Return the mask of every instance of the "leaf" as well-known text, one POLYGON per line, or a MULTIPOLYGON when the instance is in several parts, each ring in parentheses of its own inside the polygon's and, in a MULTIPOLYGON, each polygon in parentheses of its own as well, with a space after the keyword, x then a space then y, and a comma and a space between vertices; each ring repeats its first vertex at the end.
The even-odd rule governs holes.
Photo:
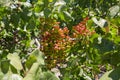
POLYGON ((59 80, 52 72, 48 71, 44 72, 43 72, 40 78, 40 80, 59 80))
POLYGON ((1 61, 1 71, 5 74, 8 72, 9 68, 9 62, 11 61, 7 60, 3 60, 5 61, 1 61))
POLYGON ((58 13, 62 13, 60 12, 65 11, 66 7, 65 5, 60 5, 58 8, 58 13))
POLYGON ((7 6, 11 5, 10 4, 11 2, 12 4, 13 0, 0 0, 0 5, 7 6))
POLYGON ((49 2, 53 2, 53 0, 49 0, 49 2))
POLYGON ((49 2, 47 1, 49 0, 44 0, 44 7, 48 7, 49 2))
POLYGON ((31 4, 33 4, 37 2, 39 0, 29 0, 31 4))
POLYGON ((58 15, 61 19, 61 20, 65 21, 65 18, 63 13, 61 13, 63 12, 59 13, 59 15, 58 15))
POLYGON ((69 20, 74 20, 74 19, 69 12, 65 11, 63 11, 65 18, 69 20))
POLYGON ((38 49, 35 50, 30 54, 36 57, 37 61, 40 65, 44 65, 45 64, 44 61, 43 53, 38 49))
POLYGON ((63 80, 70 80, 69 75, 70 77, 70 73, 68 72, 67 71, 63 77, 63 80))
POLYGON ((20 75, 16 74, 9 73, 5 75, 2 80, 22 80, 22 77, 20 75))
POLYGON ((8 51, 7 50, 3 50, 0 55, 1 60, 2 58, 6 58, 7 54, 8 56, 8 51))
POLYGON ((120 54, 118 52, 114 52, 114 54, 111 50, 111 52, 106 52, 108 53, 104 54, 102 58, 103 62, 108 61, 106 62, 113 66, 115 66, 119 65, 120 61, 120 54))
POLYGON ((61 0, 57 1, 54 5, 54 6, 58 6, 65 5, 67 3, 63 0, 61 0))
POLYGON ((34 80, 36 76, 37 72, 39 69, 39 63, 34 63, 31 68, 27 74, 24 78, 23 80, 34 80))
POLYGON ((10 20, 12 24, 16 27, 20 24, 19 23, 20 18, 19 14, 15 14, 17 13, 13 14, 10 16, 12 18, 10 20))
POLYGON ((116 68, 116 69, 111 70, 105 73, 100 79, 101 80, 120 80, 120 68, 116 68))
POLYGON ((34 11, 40 13, 44 8, 43 4, 37 4, 34 9, 36 10, 34 11))
POLYGON ((32 55, 31 54, 26 62, 26 65, 29 70, 33 64, 33 63, 37 61, 36 56, 32 55))
POLYGON ((17 70, 14 66, 10 65, 10 70, 11 68, 12 73, 17 74, 17 70))
POLYGON ((40 80, 45 80, 46 78, 47 80, 58 80, 52 73, 49 72, 42 72, 40 65, 44 65, 44 59, 43 59, 43 55, 42 52, 41 53, 39 49, 34 50, 30 55, 29 60, 25 63, 28 64, 29 68, 31 69, 29 71, 23 80, 39 80, 40 79, 40 80), (30 68, 30 66, 32 67, 30 68), (30 61, 30 64, 29 61, 30 61), (40 76, 41 73, 41 76, 40 76), (44 78, 44 79, 41 79, 44 78), (32 60, 31 60, 32 59, 32 60), (32 65, 32 66, 31 66, 32 65), (42 77, 43 76, 43 77, 42 77))
POLYGON ((1 79, 5 76, 4 75, 0 69, 0 80, 3 80, 1 79))
POLYGON ((94 26, 94 24, 93 20, 88 20, 87 23, 88 28, 89 27, 94 26))
POLYGON ((110 16, 113 17, 119 12, 120 8, 118 5, 116 5, 114 6, 109 9, 110 13, 110 16))
POLYGON ((114 50, 114 44, 115 46, 114 42, 108 39, 103 38, 102 37, 101 42, 97 42, 99 41, 96 39, 94 39, 94 43, 93 44, 96 49, 100 50, 101 53, 102 51, 102 53, 114 50))
POLYGON ((100 18, 98 21, 96 17, 93 17, 92 19, 94 23, 98 26, 102 28, 105 27, 109 26, 108 25, 107 21, 105 19, 101 18, 100 18))
POLYGON ((47 19, 49 17, 51 13, 50 9, 46 8, 44 10, 44 14, 47 19))
POLYGON ((8 54, 7 57, 10 61, 10 64, 18 70, 22 70, 23 69, 20 58, 18 55, 19 54, 13 53, 15 54, 8 54))

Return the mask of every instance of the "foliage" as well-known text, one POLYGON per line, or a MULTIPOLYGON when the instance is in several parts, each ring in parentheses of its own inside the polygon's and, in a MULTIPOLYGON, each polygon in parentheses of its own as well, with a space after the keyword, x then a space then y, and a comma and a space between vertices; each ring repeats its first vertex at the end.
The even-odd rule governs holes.
POLYGON ((65 60, 69 54, 68 52, 65 52, 71 49, 71 47, 75 45, 77 40, 81 42, 82 44, 82 41, 85 45, 87 43, 83 42, 86 40, 84 39, 85 37, 93 34, 93 32, 91 32, 87 29, 86 24, 86 23, 88 19, 89 18, 85 18, 84 20, 77 25, 73 27, 73 30, 72 28, 71 32, 69 31, 67 27, 61 28, 60 28, 59 24, 54 24, 53 28, 51 25, 51 28, 47 27, 50 29, 44 30, 45 29, 41 30, 46 32, 42 32, 43 34, 41 40, 41 46, 42 44, 41 52, 42 50, 45 54, 47 58, 48 67, 50 68, 55 67, 58 63, 61 64, 66 62, 66 60, 65 60))
POLYGON ((34 9, 36 9, 28 2, 19 2, 9 1, 9 4, 2 6, 5 4, 0 5, 1 6, 0 11, 1 16, 0 19, 0 58, 0 66, 1 70, 0 77, 1 80, 15 80, 13 79, 22 80, 39 80, 50 79, 59 80, 53 74, 53 73, 46 69, 42 52, 40 52, 39 47, 39 42, 38 42, 40 30, 39 28, 40 26, 39 16, 37 16, 37 15, 34 9), (43 77, 43 78, 41 77, 42 75, 43 77))
POLYGON ((119 80, 120 78, 119 76, 120 68, 115 68, 117 69, 114 69, 105 73, 101 78, 100 80, 107 80, 105 79, 110 80, 119 80))
POLYGON ((39 80, 49 79, 60 80, 54 76, 53 73, 52 73, 49 71, 45 69, 44 65, 45 65, 43 56, 42 51, 41 53, 39 49, 35 49, 37 50, 34 50, 26 60, 28 60, 24 63, 22 63, 18 55, 16 54, 18 53, 12 53, 14 54, 9 53, 7 56, 7 59, 3 61, 2 59, 1 64, 1 74, 5 73, 3 74, 5 75, 1 75, 0 79, 3 80, 15 80, 13 79, 22 80, 29 80, 27 79, 32 80, 37 80, 41 79, 39 80), (41 77, 42 76, 44 77, 41 77))
POLYGON ((94 79, 96 75, 99 75, 103 71, 105 72, 109 70, 115 69, 107 73, 100 79, 103 80, 106 76, 110 76, 111 74, 116 75, 116 68, 120 66, 120 54, 119 56, 120 48, 120 19, 120 0, 107 0, 109 1, 103 0, 5 0, 1 0, 0 3, 0 61, 0 79, 6 80, 10 79, 12 80, 16 78, 19 80, 23 79, 24 80, 43 80, 47 79, 54 80, 59 80, 50 70, 51 68, 56 67, 60 69, 61 75, 59 78, 62 80, 90 80, 94 79))

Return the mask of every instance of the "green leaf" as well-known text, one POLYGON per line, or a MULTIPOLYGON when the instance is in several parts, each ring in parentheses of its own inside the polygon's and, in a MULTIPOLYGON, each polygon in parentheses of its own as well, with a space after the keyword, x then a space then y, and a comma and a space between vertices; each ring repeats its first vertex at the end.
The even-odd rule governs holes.
POLYGON ((112 51, 107 53, 105 54, 104 54, 102 58, 103 62, 107 62, 106 61, 110 64, 114 66, 118 66, 120 62, 120 56, 119 52, 115 52, 113 53, 112 51))
POLYGON ((12 73, 17 74, 17 70, 14 66, 10 65, 10 70, 11 68, 12 73))
POLYGON ((98 38, 100 36, 97 34, 93 34, 90 39, 90 40, 93 44, 95 38, 98 38))
POLYGON ((39 0, 30 0, 30 3, 33 4, 37 2, 39 0))
MULTIPOLYGON (((43 57, 43 53, 39 49, 36 49, 31 53, 31 56, 34 56, 34 59, 36 56, 37 61, 40 65, 44 65, 45 63, 44 63, 44 57, 43 57)), ((34 60, 35 60, 35 59, 34 60)))
POLYGON ((98 38, 98 40, 94 39, 94 47, 98 49, 102 52, 104 52, 102 53, 114 50, 114 44, 115 46, 114 42, 108 39, 102 38, 100 43, 98 38))
POLYGON ((44 14, 47 19, 49 17, 51 13, 50 9, 46 8, 44 10, 44 14))
POLYGON ((21 0, 21 2, 26 2, 28 0, 21 0))
POLYGON ((111 70, 105 73, 100 79, 101 80, 120 80, 120 68, 116 68, 116 69, 111 70))
POLYGON ((8 54, 7 57, 10 61, 10 64, 16 68, 18 70, 22 70, 23 69, 20 58, 18 55, 19 54, 13 53, 15 54, 8 54))
POLYGON ((63 11, 64 15, 66 20, 74 20, 74 19, 69 12, 65 11, 63 11))
POLYGON ((70 73, 68 72, 67 71, 63 77, 63 80, 70 80, 69 75, 70 77, 70 73))
POLYGON ((35 63, 37 61, 36 56, 32 55, 31 54, 26 62, 26 65, 28 69, 30 69, 34 62, 35 63))
POLYGON ((43 4, 37 4, 35 7, 35 12, 39 12, 38 13, 42 11, 44 8, 43 4))
POLYGON ((94 24, 93 20, 88 20, 87 23, 87 27, 88 27, 92 28, 94 25, 94 24))
POLYGON ((44 0, 44 7, 48 7, 49 2, 47 1, 49 0, 44 0))
POLYGON ((23 80, 34 80, 37 74, 37 72, 39 69, 39 63, 34 63, 29 71, 26 76, 25 76, 23 80))
POLYGON ((53 0, 49 0, 49 2, 53 2, 53 0))
POLYGON ((43 72, 40 78, 40 80, 59 80, 52 72, 48 71, 44 72, 43 72))
POLYGON ((60 12, 65 11, 66 7, 65 5, 60 5, 58 8, 58 13, 62 13, 60 12))
POLYGON ((24 22, 28 22, 29 21, 31 17, 29 16, 30 12, 28 8, 23 8, 19 15, 20 15, 20 17, 24 22))
POLYGON ((3 50, 1 53, 0 58, 3 59, 1 58, 6 58, 6 57, 8 54, 8 50, 3 50))
POLYGON ((63 12, 59 13, 59 18, 60 16, 61 20, 64 20, 65 22, 65 18, 63 13, 61 13, 63 12))
POLYGON ((17 13, 13 14, 10 16, 12 18, 10 20, 12 24, 16 27, 18 26, 20 18, 19 14, 15 14, 17 13))
POLYGON ((5 61, 1 61, 1 71, 5 74, 8 72, 10 63, 9 62, 11 61, 7 60, 3 60, 5 61))

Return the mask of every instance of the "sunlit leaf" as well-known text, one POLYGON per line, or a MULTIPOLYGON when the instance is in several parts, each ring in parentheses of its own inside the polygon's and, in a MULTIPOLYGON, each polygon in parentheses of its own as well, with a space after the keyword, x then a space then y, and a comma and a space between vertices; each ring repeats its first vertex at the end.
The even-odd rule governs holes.
POLYGON ((49 0, 49 2, 52 2, 54 0, 49 0))
POLYGON ((101 80, 120 80, 120 68, 116 68, 118 69, 114 69, 105 73, 100 79, 101 80))
POLYGON ((18 55, 19 54, 14 53, 16 54, 8 54, 7 57, 10 61, 10 64, 16 68, 18 70, 19 70, 23 69, 20 58, 18 55))
POLYGON ((0 80, 3 80, 1 79, 5 76, 4 75, 0 69, 0 80))
POLYGON ((5 75, 4 76, 2 80, 22 80, 22 77, 20 75, 16 74, 9 73, 5 75))
POLYGON ((110 16, 113 17, 119 12, 120 8, 118 5, 116 5, 114 6, 109 9, 110 13, 110 16))
POLYGON ((37 75, 37 71, 39 70, 39 63, 34 63, 31 68, 27 74, 24 78, 23 80, 34 80, 36 75, 37 75))
POLYGON ((0 0, 0 5, 6 6, 10 6, 10 4, 14 1, 12 0, 0 0))
POLYGON ((95 17, 92 18, 92 19, 95 24, 98 24, 96 25, 102 28, 105 27, 109 26, 108 25, 107 20, 106 20, 102 18, 99 19, 99 20, 95 17))

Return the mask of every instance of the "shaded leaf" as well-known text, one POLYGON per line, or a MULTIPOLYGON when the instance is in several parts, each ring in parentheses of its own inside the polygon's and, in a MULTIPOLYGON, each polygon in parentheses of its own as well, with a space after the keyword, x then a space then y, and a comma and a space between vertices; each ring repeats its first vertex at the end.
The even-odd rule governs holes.
POLYGON ((9 62, 11 61, 7 60, 3 60, 5 61, 1 61, 1 71, 5 74, 8 72, 9 68, 9 62))
POLYGON ((30 54, 36 57, 37 61, 40 65, 44 65, 45 64, 44 61, 43 53, 38 49, 35 50, 30 54))
POLYGON ((11 68, 12 73, 17 74, 17 70, 14 66, 10 65, 10 70, 11 68))
POLYGON ((114 42, 108 39, 102 38, 100 44, 99 41, 96 39, 94 39, 94 44, 93 44, 95 48, 96 48, 102 52, 104 52, 102 53, 114 50, 114 46, 115 46, 114 42))
POLYGON ((49 17, 51 13, 50 9, 46 8, 44 10, 44 14, 47 19, 49 17))
POLYGON ((52 72, 48 71, 44 72, 43 72, 40 78, 40 80, 59 80, 52 72))
POLYGON ((29 70, 33 64, 33 63, 37 61, 36 56, 32 55, 31 54, 26 62, 26 65, 29 70))

